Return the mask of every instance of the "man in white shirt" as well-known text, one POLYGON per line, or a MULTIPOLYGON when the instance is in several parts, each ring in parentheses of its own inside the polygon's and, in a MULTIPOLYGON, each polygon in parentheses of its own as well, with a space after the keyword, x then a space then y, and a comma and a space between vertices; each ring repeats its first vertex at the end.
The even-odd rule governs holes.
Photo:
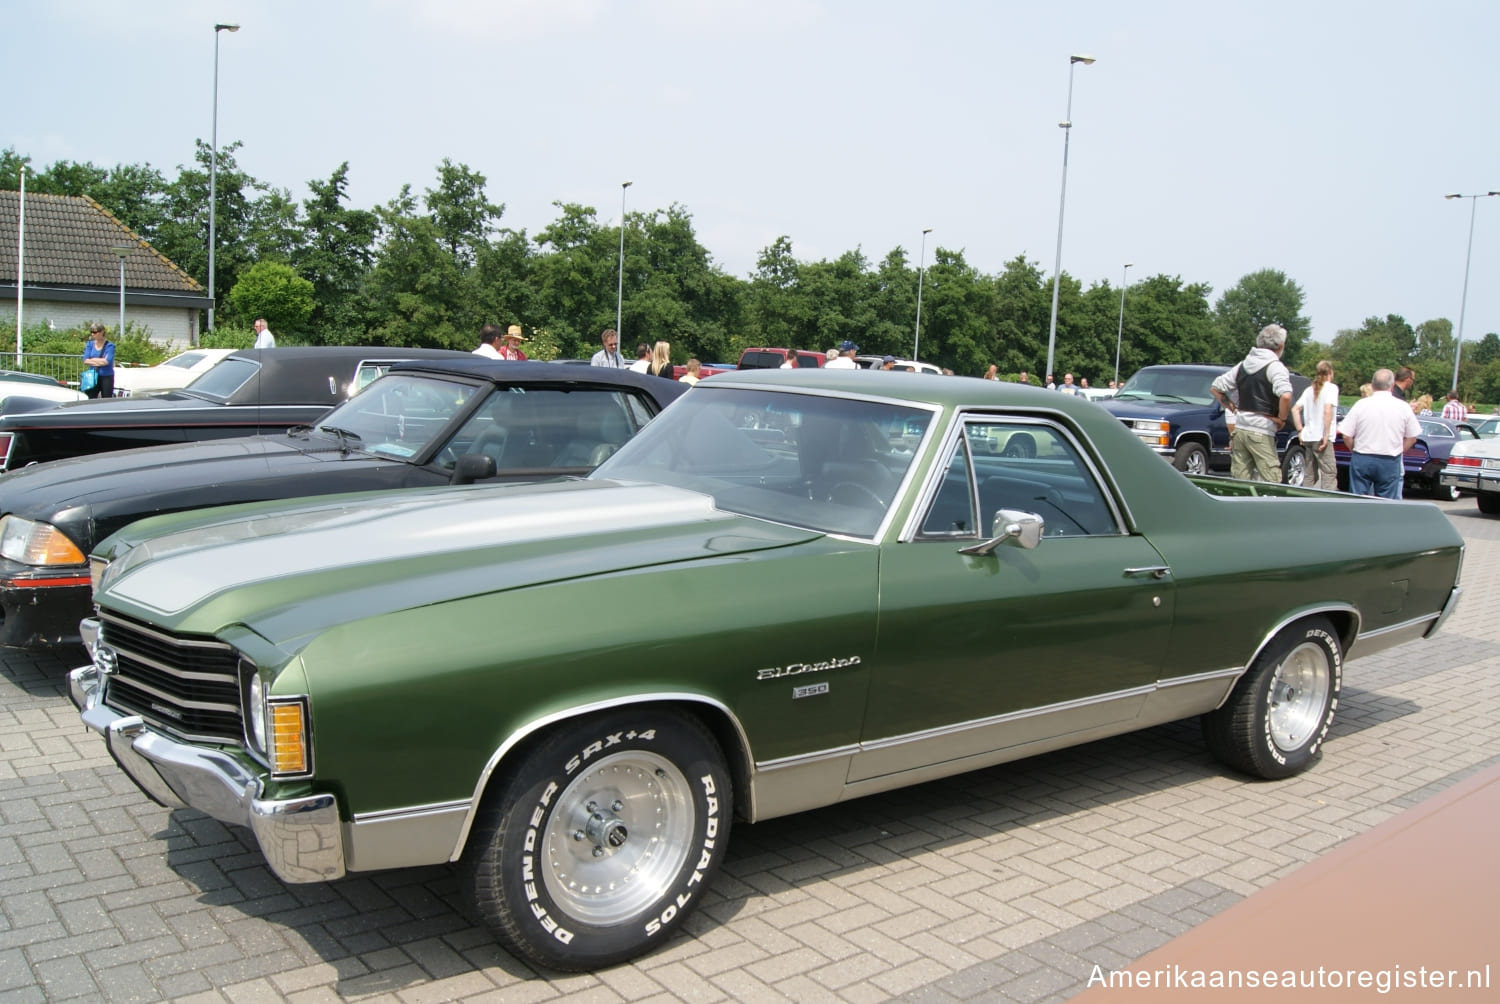
POLYGON ((854 358, 859 349, 855 343, 849 340, 843 340, 838 347, 840 354, 838 358, 828 361, 825 366, 826 369, 857 369, 858 366, 854 358))
POLYGON ((601 343, 603 347, 591 357, 590 364, 595 366, 618 369, 625 369, 626 365, 618 350, 618 332, 614 329, 604 329, 601 335, 601 343))
POLYGON ((1401 499, 1403 476, 1402 454, 1413 446, 1421 431, 1420 425, 1406 402, 1393 396, 1394 373, 1389 369, 1380 369, 1372 376, 1372 395, 1361 399, 1349 410, 1338 428, 1351 452, 1349 468, 1350 489, 1353 493, 1395 499, 1401 499))
POLYGON ((638 343, 636 360, 627 367, 631 371, 644 374, 648 372, 651 361, 652 351, 651 345, 644 343, 638 343))
POLYGON ((479 346, 471 353, 488 359, 500 360, 503 358, 497 347, 502 334, 498 326, 491 324, 485 324, 479 332, 479 346))
POLYGON ((263 318, 259 318, 254 321, 253 325, 256 335, 253 345, 254 349, 274 348, 276 344, 275 337, 268 327, 267 321, 263 318))

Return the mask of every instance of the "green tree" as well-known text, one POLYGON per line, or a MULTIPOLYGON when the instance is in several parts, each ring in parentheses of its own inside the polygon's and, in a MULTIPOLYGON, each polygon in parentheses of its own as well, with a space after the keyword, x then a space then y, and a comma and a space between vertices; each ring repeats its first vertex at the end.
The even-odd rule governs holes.
POLYGON ((1211 287, 1201 283, 1184 283, 1181 277, 1159 274, 1134 282, 1127 291, 1123 334, 1121 338, 1121 379, 1125 380, 1140 367, 1156 364, 1209 363, 1218 361, 1219 332, 1208 303, 1211 287))
POLYGON ((1484 334, 1483 338, 1473 343, 1471 348, 1466 353, 1468 359, 1478 365, 1485 365, 1500 358, 1500 334, 1492 332, 1484 334))
POLYGON ((974 366, 954 367, 957 372, 980 376, 992 361, 1004 373, 1028 372, 1038 384, 1044 375, 1050 317, 1050 284, 1044 281, 1039 264, 1018 256, 1005 264, 1002 274, 992 280, 995 310, 989 334, 981 348, 987 349, 988 358, 976 360, 974 366))
POLYGON ((834 343, 819 344, 813 322, 813 307, 799 286, 801 266, 794 256, 790 236, 782 235, 760 252, 747 296, 749 330, 741 333, 735 340, 735 350, 761 345, 794 349, 803 348, 825 350, 834 343))
MULTIPOLYGON (((157 250, 207 286, 209 222, 210 146, 200 140, 196 145, 197 168, 179 167, 177 177, 167 185, 163 200, 163 219, 153 243, 157 250)), ((253 214, 251 204, 254 193, 266 187, 238 167, 234 154, 241 144, 237 142, 219 150, 215 188, 215 294, 221 297, 233 284, 234 278, 256 259, 255 248, 248 239, 253 214)))
POLYGON ((246 269, 225 298, 227 311, 231 320, 246 325, 261 317, 265 318, 272 332, 300 341, 315 307, 315 292, 313 284, 299 275, 288 265, 271 261, 260 261, 246 269))
POLYGON ((993 358, 996 297, 992 280, 967 263, 961 251, 939 247, 934 250, 934 260, 924 277, 921 356, 923 360, 954 369, 955 373, 982 374, 993 358))
POLYGON ((1256 336, 1263 327, 1271 323, 1281 324, 1289 333, 1283 358, 1289 365, 1300 365, 1301 347, 1310 335, 1310 322, 1301 314, 1304 304, 1304 293, 1300 286, 1278 270, 1267 268, 1246 275, 1233 287, 1224 292, 1215 306, 1215 316, 1219 337, 1217 360, 1203 360, 1229 363, 1238 361, 1254 346, 1256 336))
POLYGON ((309 337, 314 343, 356 342, 362 338, 364 325, 359 308, 358 292, 373 266, 376 241, 380 232, 379 218, 374 212, 347 208, 348 162, 344 162, 325 180, 309 180, 310 198, 304 201, 303 238, 293 253, 292 263, 314 288, 314 306, 309 321, 309 337))
POLYGON ((463 322, 463 274, 431 216, 419 212, 409 186, 404 186, 399 195, 379 210, 385 238, 366 287, 370 316, 379 319, 365 332, 365 338, 375 344, 422 347, 467 348, 474 338, 463 322))
POLYGON ((1399 315, 1390 314, 1384 318, 1368 317, 1359 329, 1348 329, 1340 331, 1334 340, 1330 351, 1336 374, 1340 375, 1342 387, 1354 388, 1370 381, 1375 371, 1381 368, 1396 369, 1410 360, 1416 348, 1416 335, 1411 326, 1399 315))
POLYGON ((425 191, 425 205, 438 237, 459 268, 466 269, 473 266, 481 249, 487 245, 495 224, 504 213, 504 205, 490 203, 485 195, 486 178, 462 164, 455 165, 446 157, 440 164, 438 186, 425 191))
MULTIPOLYGON (((615 325, 618 230, 606 231, 599 225, 594 207, 558 202, 559 216, 536 234, 534 241, 544 251, 533 264, 533 312, 541 318, 562 352, 579 358, 597 351, 599 331, 615 325)), ((627 311, 622 327, 620 349, 626 358, 633 358, 633 344, 646 334, 639 319, 627 311)), ((631 274, 629 263, 633 238, 627 227, 627 287, 638 289, 640 284, 631 274)), ((628 311, 633 308, 628 298, 625 305, 628 311)))

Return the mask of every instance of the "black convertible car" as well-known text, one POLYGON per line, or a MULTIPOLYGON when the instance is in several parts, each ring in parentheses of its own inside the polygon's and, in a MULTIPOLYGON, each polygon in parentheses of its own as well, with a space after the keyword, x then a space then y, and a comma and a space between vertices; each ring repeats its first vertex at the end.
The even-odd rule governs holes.
POLYGON ((589 472, 688 387, 684 384, 626 371, 531 362, 495 362, 465 354, 453 360, 402 363, 341 406, 310 424, 271 434, 112 452, 36 465, 0 476, 0 646, 43 647, 79 641, 78 622, 92 611, 87 555, 96 543, 140 517, 182 510, 291 497, 483 481, 522 482, 589 472))
POLYGON ((60 404, 9 396, 0 415, 0 468, 9 471, 34 463, 121 449, 273 432, 311 422, 388 369, 395 362, 408 359, 461 358, 469 354, 452 350, 351 346, 327 346, 244 350, 233 353, 183 389, 149 397, 96 399, 60 404))

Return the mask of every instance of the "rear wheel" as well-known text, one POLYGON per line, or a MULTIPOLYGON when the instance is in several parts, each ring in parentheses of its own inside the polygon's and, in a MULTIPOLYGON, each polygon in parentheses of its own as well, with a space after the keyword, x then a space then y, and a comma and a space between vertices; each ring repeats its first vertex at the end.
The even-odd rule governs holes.
POLYGON ((1490 515, 1500 515, 1500 494, 1489 492, 1480 492, 1477 497, 1478 507, 1482 513, 1490 515))
POLYGON ((1208 473, 1208 455, 1206 449, 1198 442, 1187 442, 1178 447, 1173 458, 1173 464, 1178 470, 1190 475, 1200 475, 1208 473))
POLYGON ((1460 495, 1459 488, 1449 485, 1444 485, 1435 480, 1433 483, 1432 495, 1436 500, 1452 501, 1457 500, 1460 495))
POLYGON ((1221 707, 1202 717, 1204 735, 1211 752, 1227 765, 1261 778, 1275 779, 1293 776, 1317 761, 1337 706, 1342 674, 1342 644, 1328 619, 1316 616, 1287 627, 1260 653, 1221 707))
POLYGON ((666 942, 698 903, 725 854, 732 812, 730 780, 717 741, 695 718, 662 709, 625 709, 561 725, 526 754, 487 802, 462 860, 463 883, 473 911, 516 955, 555 969, 584 971, 629 960, 666 942))

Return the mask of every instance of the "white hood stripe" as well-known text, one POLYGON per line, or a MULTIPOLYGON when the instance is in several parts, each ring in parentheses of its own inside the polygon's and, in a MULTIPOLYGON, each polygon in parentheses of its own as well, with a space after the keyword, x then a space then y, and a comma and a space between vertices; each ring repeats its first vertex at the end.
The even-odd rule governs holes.
MULTIPOLYGON (((396 495, 386 504, 333 507, 204 527, 152 540, 138 548, 148 552, 138 567, 125 569, 108 590, 121 598, 163 614, 176 614, 224 589, 320 569, 369 564, 405 558, 596 533, 648 529, 682 522, 732 518, 715 509, 709 496, 661 486, 623 485, 559 491, 478 493, 466 498, 434 500, 429 496, 412 505, 396 495)), ((135 564, 133 551, 123 561, 135 564)))

